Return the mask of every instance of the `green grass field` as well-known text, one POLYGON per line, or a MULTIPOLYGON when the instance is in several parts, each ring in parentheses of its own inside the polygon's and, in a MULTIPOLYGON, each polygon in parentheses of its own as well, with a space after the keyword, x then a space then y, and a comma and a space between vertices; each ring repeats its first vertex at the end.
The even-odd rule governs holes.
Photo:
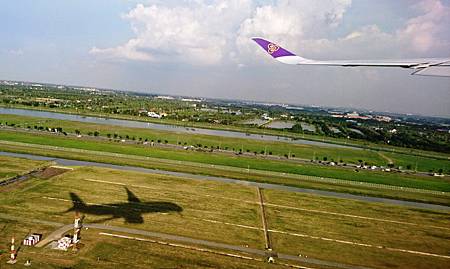
POLYGON ((14 145, 10 143, 0 142, 3 150, 12 152, 25 153, 85 161, 90 161, 115 164, 120 165, 141 167, 155 169, 161 169, 169 171, 186 172, 190 174, 198 174, 215 176, 250 181, 285 185, 304 188, 327 190, 337 192, 343 192, 361 195, 374 196, 397 199, 439 204, 450 205, 448 195, 437 195, 430 193, 401 191, 394 189, 381 189, 375 188, 362 184, 350 185, 348 184, 324 183, 309 181, 307 176, 266 171, 225 166, 211 165, 189 162, 184 162, 128 155, 120 155, 102 152, 85 151, 65 148, 60 148, 56 149, 34 144, 14 145))
MULTIPOLYGON (((85 223, 97 222, 110 225, 179 235, 260 249, 264 249, 264 238, 262 233, 259 207, 255 188, 239 185, 186 179, 168 176, 83 167, 46 180, 33 179, 23 183, 14 190, 0 193, 0 213, 27 220, 42 220, 69 224, 73 218, 73 212, 66 212, 72 205, 69 192, 75 192, 85 203, 96 204, 127 203, 126 186, 143 202, 160 201, 174 203, 182 208, 182 212, 154 213, 142 213, 143 223, 126 223, 123 218, 104 219, 111 216, 94 213, 86 214, 85 223)), ((398 249, 442 255, 448 255, 450 248, 450 231, 448 227, 450 212, 438 212, 341 199, 324 198, 319 196, 268 190, 262 192, 266 203, 270 233, 274 243, 273 247, 276 252, 297 255, 301 254, 313 258, 378 268, 447 268, 448 259, 439 257, 397 251, 398 249), (379 245, 383 248, 361 246, 344 242, 379 245)), ((22 261, 26 257, 52 268, 65 265, 80 268, 119 266, 140 267, 163 266, 167 256, 169 266, 209 267, 254 268, 264 268, 262 263, 255 261, 245 261, 215 255, 183 250, 142 242, 132 243, 128 240, 102 237, 97 232, 89 228, 84 241, 85 246, 78 254, 64 253, 42 249, 24 248, 22 261), (129 258, 134 249, 136 257, 131 264, 129 258)), ((22 236, 30 230, 47 234, 53 227, 31 224, 26 221, 11 221, 0 217, 0 249, 7 249, 8 237, 13 233, 22 236)), ((111 211, 120 216, 132 213, 117 208, 111 211)), ((144 204, 134 203, 136 209, 142 209, 144 204)))
MULTIPOLYGON (((85 135, 89 132, 93 132, 97 131, 103 136, 116 133, 124 138, 128 135, 130 139, 135 136, 135 140, 142 139, 167 141, 172 144, 201 145, 210 148, 220 147, 222 149, 226 148, 237 151, 240 149, 244 152, 270 153, 281 156, 288 155, 310 160, 317 158, 321 161, 325 156, 329 161, 333 159, 336 163, 341 160, 348 163, 358 163, 359 159, 370 164, 381 166, 385 166, 389 163, 385 158, 381 157, 376 151, 341 148, 326 147, 295 144, 282 142, 260 141, 249 139, 221 137, 206 135, 181 133, 137 128, 130 128, 100 124, 84 123, 80 122, 14 115, 0 115, 1 122, 13 123, 17 126, 25 127, 43 126, 55 128, 60 127, 66 131, 74 134, 75 130, 79 130, 85 135)), ((424 157, 416 157, 412 158, 406 154, 397 154, 392 154, 391 158, 396 164, 404 166, 410 165, 415 168, 417 166, 418 171, 423 171, 444 169, 444 171, 450 171, 450 162, 444 159, 448 156, 444 154, 439 155, 442 159, 436 159, 424 157)))
POLYGON ((114 142, 100 141, 96 141, 58 136, 47 134, 31 134, 6 131, 0 131, 0 140, 31 143, 36 144, 81 149, 124 154, 191 162, 245 168, 295 174, 315 176, 367 182, 390 185, 424 189, 442 191, 450 191, 450 183, 446 178, 442 179, 437 179, 427 176, 420 176, 405 174, 397 174, 381 172, 365 171, 355 172, 351 169, 294 163, 290 162, 238 156, 236 155, 232 156, 202 152, 196 152, 181 150, 165 149, 133 144, 131 145, 114 142))

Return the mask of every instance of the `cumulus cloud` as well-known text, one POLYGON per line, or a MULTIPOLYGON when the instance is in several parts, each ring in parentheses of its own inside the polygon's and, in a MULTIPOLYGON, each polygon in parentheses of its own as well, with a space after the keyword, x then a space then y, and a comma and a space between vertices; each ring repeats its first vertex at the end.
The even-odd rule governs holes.
POLYGON ((122 17, 131 23, 135 37, 124 44, 110 48, 92 48, 90 53, 104 58, 162 62, 182 62, 197 65, 210 65, 226 63, 233 63, 243 67, 259 52, 249 38, 255 36, 264 36, 297 51, 304 52, 311 56, 348 58, 361 57, 380 58, 388 56, 398 57, 410 53, 425 53, 437 49, 450 51, 450 40, 448 28, 450 24, 450 7, 437 0, 426 0, 420 1, 412 7, 419 15, 405 21, 404 25, 395 31, 389 33, 385 32, 376 25, 364 25, 339 38, 328 39, 328 34, 339 26, 344 18, 346 12, 351 6, 351 0, 325 0, 321 1, 299 0, 276 0, 257 5, 251 0, 187 0, 182 2, 160 1, 155 4, 146 5, 140 4, 122 17), (396 51, 402 53, 394 55, 396 51))
POLYGON ((423 0, 412 6, 413 9, 420 14, 407 20, 401 27, 392 33, 383 32, 377 25, 371 25, 363 26, 355 30, 344 37, 333 40, 324 39, 320 40, 311 40, 304 45, 310 47, 312 52, 325 51, 328 53, 345 57, 363 57, 368 55, 373 58, 394 57, 411 57, 411 55, 430 55, 449 56, 441 54, 450 52, 450 33, 449 29, 450 21, 450 6, 445 6, 440 0, 423 0))
POLYGON ((450 52, 450 33, 449 29, 450 25, 450 6, 445 6, 440 0, 426 0, 420 2, 413 7, 421 13, 422 15, 409 19, 404 28, 397 33, 399 39, 405 43, 410 44, 412 49, 418 52, 425 52, 434 49, 446 49, 450 52))
POLYGON ((185 1, 183 5, 173 6, 154 5, 146 6, 139 4, 123 17, 131 22, 132 28, 136 36, 125 44, 114 48, 99 49, 94 47, 90 53, 136 60, 171 61, 181 61, 196 64, 212 64, 220 62, 234 49, 233 35, 243 19, 249 16, 252 4, 250 0, 218 0, 210 2, 191 0, 193 1, 185 1))

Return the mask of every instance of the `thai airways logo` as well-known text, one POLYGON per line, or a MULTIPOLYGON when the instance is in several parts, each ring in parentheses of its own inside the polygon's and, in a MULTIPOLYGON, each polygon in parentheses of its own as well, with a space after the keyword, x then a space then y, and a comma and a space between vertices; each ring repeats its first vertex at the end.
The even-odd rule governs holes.
POLYGON ((274 52, 278 51, 280 47, 272 43, 269 43, 268 46, 268 50, 267 50, 269 54, 273 54, 274 52))

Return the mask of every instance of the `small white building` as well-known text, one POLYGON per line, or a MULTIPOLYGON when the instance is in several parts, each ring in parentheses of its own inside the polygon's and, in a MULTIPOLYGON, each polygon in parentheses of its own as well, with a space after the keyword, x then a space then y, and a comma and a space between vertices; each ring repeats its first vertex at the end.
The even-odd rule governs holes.
POLYGON ((33 246, 39 242, 41 240, 42 236, 41 234, 36 234, 34 233, 29 236, 26 237, 23 241, 23 245, 28 246, 33 246))
POLYGON ((57 245, 56 247, 57 249, 67 251, 69 247, 70 247, 72 243, 72 239, 71 237, 66 235, 57 241, 57 245))
POLYGON ((159 114, 152 111, 148 112, 147 113, 148 117, 155 118, 161 119, 159 118, 163 117, 159 114))

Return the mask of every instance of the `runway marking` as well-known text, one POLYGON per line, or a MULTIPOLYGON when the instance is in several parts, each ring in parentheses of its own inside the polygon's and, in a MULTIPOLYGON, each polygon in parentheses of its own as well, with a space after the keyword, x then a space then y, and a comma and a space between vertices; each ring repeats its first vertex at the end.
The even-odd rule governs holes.
POLYGON ((109 184, 116 185, 124 186, 128 186, 140 188, 153 189, 157 189, 157 188, 141 185, 127 184, 116 182, 107 181, 103 180, 87 179, 81 179, 83 180, 93 182, 109 184))
POLYGON ((128 239, 153 243, 170 246, 175 247, 188 249, 193 250, 210 253, 226 256, 230 257, 243 259, 248 260, 254 260, 262 262, 264 261, 261 259, 235 254, 218 251, 213 250, 209 249, 201 248, 187 245, 175 243, 171 243, 163 241, 155 240, 146 238, 142 238, 122 235, 109 233, 100 232, 99 234, 101 235, 119 238, 126 239, 128 239))
MULTIPOLYGON (((181 248, 193 250, 225 256, 229 257, 242 259, 247 260, 252 260, 261 262, 265 261, 262 259, 241 255, 214 250, 196 247, 187 245, 156 240, 145 238, 135 237, 109 233, 101 232, 100 231, 99 235, 107 236, 125 239, 140 241, 154 243, 168 246, 181 248)), ((290 264, 284 263, 276 263, 288 267, 302 269, 314 269, 316 268, 309 267, 290 264)))
POLYGON ((315 236, 307 235, 306 234, 292 233, 282 231, 274 230, 269 229, 270 232, 272 232, 290 235, 307 238, 313 239, 317 239, 321 240, 334 242, 339 243, 354 245, 374 248, 383 249, 391 251, 402 252, 413 254, 443 258, 450 259, 450 256, 424 252, 418 251, 409 250, 387 247, 378 245, 374 245, 361 243, 342 240, 315 236))
POLYGON ((349 214, 339 213, 327 211, 300 208, 296 207, 267 203, 264 205, 275 207, 285 208, 290 209, 309 212, 325 214, 340 216, 347 217, 362 219, 370 220, 393 223, 407 225, 418 226, 434 228, 449 230, 450 230, 450 228, 439 226, 429 225, 425 225, 414 223, 399 221, 386 219, 370 217, 354 215, 349 214))
MULTIPOLYGON (((450 259, 450 256, 424 252, 411 250, 401 249, 363 243, 349 241, 345 240, 335 239, 325 237, 315 236, 305 234, 289 232, 281 231, 280 230, 268 229, 269 232, 278 233, 293 236, 326 241, 337 243, 352 245, 357 246, 374 248, 387 250, 391 251, 408 253, 413 254, 426 256, 430 256, 442 258, 450 259)), ((248 229, 257 230, 263 230, 262 228, 256 227, 225 222, 214 220, 195 218, 196 219, 206 221, 212 223, 221 224, 239 227, 248 229)))

